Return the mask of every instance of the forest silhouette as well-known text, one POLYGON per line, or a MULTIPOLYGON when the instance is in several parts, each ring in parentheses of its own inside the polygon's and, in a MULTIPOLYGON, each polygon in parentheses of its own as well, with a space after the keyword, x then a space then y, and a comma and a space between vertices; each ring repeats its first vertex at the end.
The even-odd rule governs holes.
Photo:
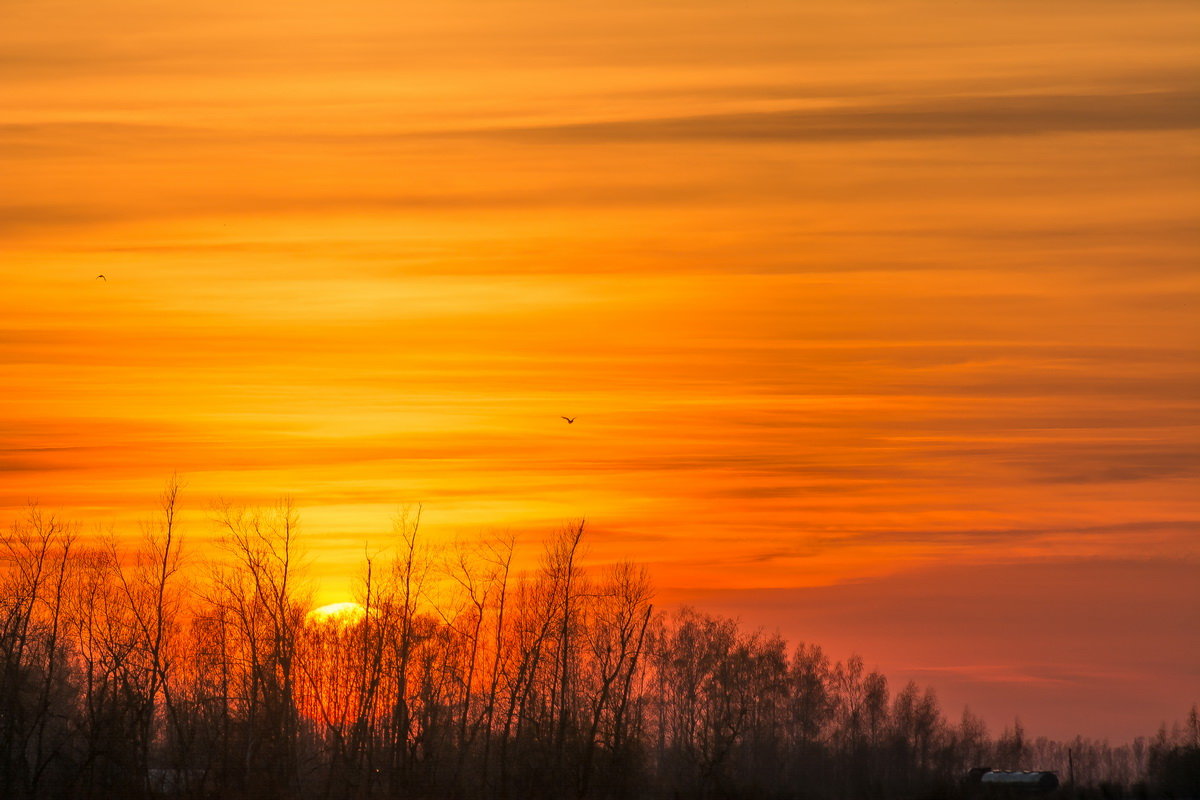
POLYGON ((1063 797, 1200 796, 1200 722, 1194 705, 1184 723, 1120 746, 1083 738, 1065 742, 1028 738, 1017 721, 995 738, 970 710, 948 719, 932 690, 910 683, 894 693, 883 674, 867 669, 861 656, 834 663, 817 644, 797 643, 692 609, 657 611, 647 570, 631 563, 583 568, 584 523, 567 526, 547 541, 537 568, 514 568, 514 539, 505 535, 437 548, 423 538, 418 513, 397 516, 389 548, 364 558, 356 613, 313 614, 296 509, 289 500, 260 510, 223 506, 215 514, 222 533, 218 553, 201 561, 185 551, 178 523, 180 486, 170 482, 138 548, 79 534, 77 527, 33 505, 4 535, 0 555, 0 796, 14 800, 49 798, 478 798, 953 798, 970 793, 962 777, 973 767, 1057 770, 1063 797))

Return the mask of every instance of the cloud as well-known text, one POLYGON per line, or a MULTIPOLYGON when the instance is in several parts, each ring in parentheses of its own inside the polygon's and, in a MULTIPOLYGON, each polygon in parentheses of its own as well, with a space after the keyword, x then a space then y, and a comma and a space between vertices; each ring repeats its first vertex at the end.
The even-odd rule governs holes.
MULTIPOLYGON (((928 529, 918 528, 875 529, 868 532, 856 531, 838 533, 833 531, 817 533, 813 537, 829 544, 849 544, 866 540, 884 542, 889 544, 947 542, 959 541, 975 546, 1010 546, 1029 540, 1049 536, 1099 537, 1119 541, 1135 540, 1156 533, 1189 536, 1200 534, 1200 519, 1178 519, 1174 520, 1139 520, 1103 525, 1075 525, 1047 526, 1035 525, 1020 527, 928 529)), ((997 556, 997 560, 1004 560, 1003 556, 997 556)))
POLYGON ((806 109, 621 120, 484 130, 479 134, 548 143, 731 142, 742 144, 761 142, 831 142, 1001 136, 1024 136, 1058 133, 1191 130, 1200 126, 1200 90, 1103 95, 1033 95, 947 98, 936 101, 827 109, 806 109))
MULTIPOLYGON (((902 103, 869 103, 828 107, 571 122, 553 122, 542 125, 447 128, 433 130, 381 129, 378 124, 364 130, 322 130, 214 127, 87 120, 0 124, 0 140, 10 154, 15 150, 26 155, 63 148, 92 152, 112 147, 204 148, 261 145, 345 148, 351 146, 481 137, 540 143, 579 144, 609 143, 720 142, 750 145, 767 142, 830 142, 926 139, 1101 132, 1190 130, 1200 127, 1200 88, 1112 94, 1047 94, 950 96, 902 103)), ((430 195, 428 202, 445 202, 438 195, 430 195)))

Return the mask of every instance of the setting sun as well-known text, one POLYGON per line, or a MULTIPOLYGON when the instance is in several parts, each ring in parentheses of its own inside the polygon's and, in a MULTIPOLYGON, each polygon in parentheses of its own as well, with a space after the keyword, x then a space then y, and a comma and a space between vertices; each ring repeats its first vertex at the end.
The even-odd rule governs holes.
POLYGON ((328 604, 315 608, 308 612, 308 618, 319 623, 351 623, 356 622, 366 615, 365 608, 356 602, 350 601, 342 601, 328 604))

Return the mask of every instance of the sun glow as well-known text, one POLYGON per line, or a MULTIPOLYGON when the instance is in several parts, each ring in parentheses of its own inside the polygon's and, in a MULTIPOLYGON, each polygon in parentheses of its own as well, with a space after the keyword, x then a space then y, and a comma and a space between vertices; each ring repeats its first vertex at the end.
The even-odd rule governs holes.
POLYGON ((355 601, 344 601, 327 604, 313 609, 307 615, 308 620, 321 623, 331 622, 340 623, 353 623, 361 619, 365 614, 365 609, 355 601))

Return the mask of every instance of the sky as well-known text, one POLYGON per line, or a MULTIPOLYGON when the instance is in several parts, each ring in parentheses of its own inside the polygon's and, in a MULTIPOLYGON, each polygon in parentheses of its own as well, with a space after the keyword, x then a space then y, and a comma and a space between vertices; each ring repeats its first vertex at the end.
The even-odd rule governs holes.
POLYGON ((200 557, 210 546, 214 502, 261 504, 289 494, 299 507, 322 603, 349 599, 364 547, 383 545, 397 509, 421 503, 425 532, 439 542, 509 530, 530 548, 569 519, 587 518, 590 562, 630 559, 650 566, 662 607, 690 603, 881 668, 897 688, 911 678, 934 686, 952 719, 968 703, 997 733, 1017 716, 1031 735, 1126 738, 1150 734, 1200 700, 1200 136, 1200 7, 1191 2, 773 2, 496 2, 7 0, 0 8, 0 515, 6 526, 31 499, 78 522, 88 535, 111 530, 132 542, 172 472, 184 480, 185 525, 200 557))

